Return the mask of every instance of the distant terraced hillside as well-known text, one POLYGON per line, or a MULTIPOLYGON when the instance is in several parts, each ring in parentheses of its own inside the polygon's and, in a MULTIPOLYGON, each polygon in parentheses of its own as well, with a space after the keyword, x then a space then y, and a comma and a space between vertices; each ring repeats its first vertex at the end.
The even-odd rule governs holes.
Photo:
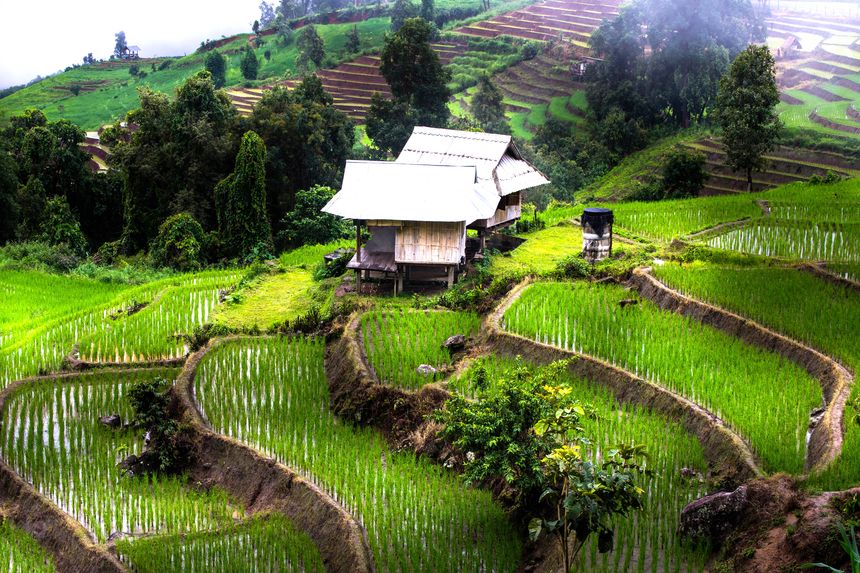
POLYGON ((549 0, 541 3, 456 29, 458 33, 483 37, 494 37, 505 35, 521 38, 544 41, 557 40, 566 40, 582 48, 588 48, 588 42, 593 32, 604 20, 614 18, 618 13, 618 8, 622 2, 618 0, 549 0))
MULTIPOLYGON (((536 58, 521 62, 496 75, 492 79, 503 95, 505 108, 514 135, 528 139, 532 137, 537 128, 544 124, 549 117, 572 123, 578 124, 584 121, 586 106, 584 88, 569 68, 569 60, 559 51, 553 50, 549 52, 539 54, 536 58)), ((464 110, 468 110, 472 97, 477 90, 473 87, 455 96, 456 104, 464 110)))
POLYGON ((768 44, 775 53, 789 37, 794 36, 800 43, 801 49, 778 59, 778 78, 781 93, 780 116, 787 127, 806 129, 837 136, 860 138, 860 21, 848 19, 832 19, 820 16, 811 17, 794 13, 775 13, 768 21, 768 44))
MULTIPOLYGON (((753 173, 754 191, 761 191, 789 183, 806 180, 814 175, 823 176, 832 171, 845 177, 860 177, 860 165, 857 160, 834 153, 782 146, 766 156, 769 161, 766 171, 753 173)), ((705 156, 707 163, 706 167, 710 177, 701 191, 701 195, 720 195, 746 192, 746 181, 745 174, 732 172, 726 165, 725 152, 719 140, 708 138, 684 145, 702 152, 705 156)))
MULTIPOLYGON (((316 74, 321 80, 324 88, 334 98, 334 106, 359 123, 363 122, 370 104, 371 97, 375 92, 390 97, 391 92, 379 69, 380 59, 378 55, 364 55, 331 69, 318 70, 316 74)), ((228 91, 228 95, 240 114, 249 115, 252 111, 253 107, 262 97, 263 91, 271 88, 275 85, 283 85, 294 88, 300 81, 295 79, 257 88, 235 88, 228 91)), ((465 52, 465 44, 448 42, 432 44, 443 65, 447 63, 465 52)))

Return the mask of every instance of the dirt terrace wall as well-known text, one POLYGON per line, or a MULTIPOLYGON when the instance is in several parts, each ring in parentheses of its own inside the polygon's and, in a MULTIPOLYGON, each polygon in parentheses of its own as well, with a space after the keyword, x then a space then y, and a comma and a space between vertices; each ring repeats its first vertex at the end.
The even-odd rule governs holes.
POLYGON ((856 290, 860 290, 860 282, 841 276, 832 272, 822 265, 816 264, 805 264, 798 266, 798 269, 812 274, 817 277, 840 286, 850 288, 856 290))
MULTIPOLYGON (((97 545, 91 535, 83 526, 22 478, 4 461, 0 461, 0 502, 3 514, 15 525, 30 534, 52 557, 59 573, 124 573, 128 570, 103 546, 97 545)), ((0 411, 5 415, 5 404, 14 391, 22 386, 60 379, 78 380, 80 375, 74 374, 27 378, 13 383, 0 392, 0 411)))
POLYGON ((821 384, 825 401, 825 409, 822 417, 813 430, 808 447, 806 465, 808 470, 821 469, 833 460, 841 452, 844 408, 850 393, 853 377, 848 370, 829 357, 809 347, 768 329, 752 321, 722 309, 685 296, 671 289, 652 276, 648 269, 636 269, 628 283, 642 296, 663 309, 687 316, 705 324, 723 331, 748 343, 778 354, 800 365, 821 384))
POLYGON ((644 407, 681 424, 687 431, 696 436, 702 445, 713 475, 724 487, 730 487, 762 475, 750 447, 719 418, 696 404, 670 391, 601 360, 534 341, 522 336, 504 331, 501 326, 501 320, 505 312, 531 282, 525 281, 514 288, 485 322, 489 347, 495 352, 512 356, 520 355, 540 364, 546 364, 554 361, 574 359, 569 366, 570 373, 578 377, 585 378, 610 389, 618 401, 644 407))
POLYGON ((415 447, 413 440, 417 431, 426 424, 426 415, 440 408, 450 396, 449 392, 434 384, 429 384, 414 392, 382 384, 368 366, 361 341, 359 327, 360 315, 356 314, 350 320, 341 336, 333 343, 326 346, 325 366, 330 392, 331 409, 336 415, 359 424, 372 426, 383 432, 387 440, 396 447, 415 447))
POLYGON ((194 430, 199 447, 200 456, 192 472, 193 478, 207 485, 218 485, 239 500, 252 513, 276 511, 285 515, 310 536, 319 549, 327 571, 334 573, 370 573, 375 571, 372 555, 364 528, 343 508, 326 493, 285 466, 234 439, 213 432, 201 414, 193 395, 193 383, 199 363, 207 353, 221 344, 236 337, 212 340, 204 349, 190 356, 176 384, 174 405, 183 419, 194 430))

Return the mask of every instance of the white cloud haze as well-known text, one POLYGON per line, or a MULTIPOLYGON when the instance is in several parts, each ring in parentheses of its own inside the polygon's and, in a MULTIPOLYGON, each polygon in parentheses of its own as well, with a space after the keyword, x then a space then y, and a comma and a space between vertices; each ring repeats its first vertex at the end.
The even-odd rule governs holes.
POLYGON ((0 4, 0 88, 25 83, 39 75, 44 76, 57 72, 72 64, 80 64, 84 56, 91 51, 96 58, 106 58, 113 52, 115 32, 125 31, 128 45, 139 45, 143 57, 181 55, 192 52, 198 47, 201 40, 218 38, 240 32, 250 32, 251 23, 259 17, 259 0, 137 0, 89 0, 85 2, 54 0, 3 0, 0 4))

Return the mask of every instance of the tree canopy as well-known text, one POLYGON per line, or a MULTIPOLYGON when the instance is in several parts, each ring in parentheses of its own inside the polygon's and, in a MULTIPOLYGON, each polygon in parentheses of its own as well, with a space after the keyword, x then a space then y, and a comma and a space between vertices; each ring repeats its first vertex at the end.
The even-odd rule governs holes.
POLYGON ((725 146, 727 163, 734 171, 745 171, 747 178, 747 190, 752 191, 752 171, 765 168, 767 163, 764 154, 775 147, 782 125, 774 108, 779 102, 779 95, 775 77, 775 62, 767 46, 750 46, 733 61, 728 73, 720 82, 717 109, 718 122, 722 130, 725 146))
POLYGON ((314 25, 307 25, 299 32, 297 40, 297 45, 299 52, 296 63, 298 68, 308 70, 308 64, 313 63, 316 68, 321 67, 325 54, 325 48, 323 39, 319 35, 314 25))
POLYGON ((212 50, 207 55, 204 64, 205 68, 211 75, 216 88, 220 88, 224 86, 226 82, 226 70, 227 66, 226 61, 222 54, 216 50, 212 50))
POLYGON ((388 102, 378 97, 373 97, 367 119, 367 133, 379 148, 394 154, 399 153, 415 125, 424 125, 434 127, 446 127, 450 116, 447 104, 450 92, 447 86, 450 76, 430 44, 433 32, 432 26, 421 18, 411 18, 394 34, 387 37, 381 56, 380 70, 390 87, 393 95, 393 102, 388 102))

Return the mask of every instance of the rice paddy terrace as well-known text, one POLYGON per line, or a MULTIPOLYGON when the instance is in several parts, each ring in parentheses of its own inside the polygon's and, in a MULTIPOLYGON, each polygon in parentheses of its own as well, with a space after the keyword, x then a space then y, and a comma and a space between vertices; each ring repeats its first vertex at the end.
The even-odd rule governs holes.
POLYGON ((800 49, 789 51, 778 59, 778 77, 781 93, 780 115, 786 126, 813 130, 832 135, 855 138, 860 135, 860 20, 849 18, 835 18, 818 15, 810 16, 798 13, 776 12, 768 21, 768 43, 775 53, 792 36, 800 43, 800 49))
POLYGON ((484 316, 471 310, 415 309, 411 301, 339 293, 360 303, 339 338, 248 334, 214 340, 193 354, 182 336, 207 323, 264 328, 290 318, 319 299, 318 289, 331 301, 336 283, 313 284, 309 270, 329 244, 283 255, 280 272, 255 279, 235 296, 228 294, 243 276, 240 270, 207 271, 129 287, 28 271, 0 271, 0 374, 0 482, 5 496, 0 531, 0 557, 12 571, 349 571, 331 549, 361 551, 379 572, 516 571, 528 554, 525 526, 511 519, 488 490, 468 485, 439 461, 395 446, 376 417, 358 424, 343 410, 345 402, 388 393, 405 405, 425 394, 474 396, 495 390, 504 370, 534 367, 559 358, 575 358, 561 382, 599 413, 585 422, 592 456, 617 443, 641 443, 648 453, 647 510, 617 523, 615 551, 601 555, 594 540, 583 551, 580 564, 586 571, 704 572, 711 556, 707 547, 682 542, 676 535, 682 507, 719 487, 710 479, 731 474, 737 480, 780 472, 804 478, 808 487, 832 490, 857 485, 860 472, 860 425, 854 424, 860 312, 856 279, 860 265, 860 186, 857 179, 831 184, 794 183, 754 195, 738 194, 665 202, 615 204, 616 261, 650 266, 619 282, 563 279, 557 269, 582 246, 575 205, 540 214, 548 227, 522 235, 527 241, 507 255, 492 256, 486 271, 493 276, 528 277, 484 316), (136 381, 156 379, 177 380, 176 389, 191 405, 207 463, 182 476, 132 477, 117 463, 144 446, 138 431, 123 424, 111 428, 98 420, 109 413, 129 420, 128 390, 136 381), (307 518, 316 512, 290 510, 297 502, 335 508, 363 535, 332 538, 307 518), (673 256, 668 244, 678 238, 709 256, 660 261, 673 256), (450 334, 465 334, 470 341, 466 357, 440 349, 450 334), (289 475, 293 488, 272 487, 263 475, 289 475), (78 541, 59 552, 61 534, 78 541), (14 500, 30 499, 27 512, 14 500))
POLYGON ((463 34, 484 37, 496 37, 502 35, 542 41, 559 40, 568 41, 583 49, 588 49, 588 43, 592 33, 604 20, 611 19, 617 14, 621 3, 613 0, 600 1, 580 0, 549 0, 480 22, 459 28, 455 31, 463 34))

